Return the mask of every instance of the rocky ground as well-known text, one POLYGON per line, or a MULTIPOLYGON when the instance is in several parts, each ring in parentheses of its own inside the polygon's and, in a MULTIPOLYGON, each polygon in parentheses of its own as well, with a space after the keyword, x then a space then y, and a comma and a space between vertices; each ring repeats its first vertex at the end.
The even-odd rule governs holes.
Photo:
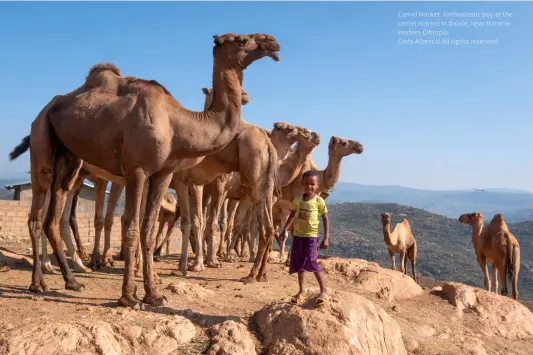
MULTIPOLYGON (((51 289, 49 293, 37 296, 27 291, 31 274, 28 260, 20 255, 29 255, 28 241, 17 238, 0 238, 0 290, 0 354, 7 354, 227 354, 282 354, 286 355, 307 354, 422 354, 426 355, 469 354, 530 354, 533 341, 533 313, 524 305, 511 299, 458 283, 448 283, 421 287, 399 272, 381 268, 377 264, 359 259, 324 258, 320 260, 330 291, 330 302, 318 308, 313 307, 317 291, 315 280, 310 274, 307 279, 308 292, 303 304, 294 306, 288 301, 297 292, 297 277, 288 275, 286 266, 276 260, 269 264, 269 283, 245 284, 238 280, 249 273, 251 264, 245 261, 222 264, 222 268, 210 269, 180 277, 171 275, 177 264, 177 253, 163 258, 156 264, 163 283, 158 286, 169 302, 166 306, 155 308, 148 306, 143 310, 133 310, 116 307, 120 295, 123 263, 119 262, 113 267, 76 275, 88 288, 82 293, 65 290, 61 275, 45 275, 46 280, 51 289)), ((144 294, 141 278, 137 278, 140 297, 144 294)))

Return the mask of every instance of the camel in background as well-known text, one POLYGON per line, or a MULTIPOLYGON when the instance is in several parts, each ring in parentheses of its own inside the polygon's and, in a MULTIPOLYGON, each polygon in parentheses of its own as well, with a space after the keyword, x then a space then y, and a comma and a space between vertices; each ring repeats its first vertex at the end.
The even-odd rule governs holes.
POLYGON ((506 296, 508 293, 506 276, 508 274, 512 284, 513 292, 513 299, 518 299, 518 292, 517 283, 520 264, 520 247, 518 241, 509 230, 501 214, 495 214, 495 215, 488 226, 484 226, 484 219, 481 212, 475 212, 471 213, 463 214, 458 218, 460 223, 472 226, 472 241, 478 263, 483 271, 485 289, 490 292, 491 286, 488 274, 487 262, 492 262, 492 279, 494 288, 494 292, 498 293, 498 282, 497 278, 498 274, 502 285, 501 295, 506 296))
POLYGON ((389 254, 391 261, 391 266, 392 270, 396 270, 395 259, 395 253, 400 253, 400 269, 402 273, 407 274, 407 260, 406 256, 410 259, 412 267, 412 276, 416 283, 417 281, 416 270, 417 246, 416 241, 411 231, 407 218, 403 217, 401 221, 396 224, 392 233, 390 229, 391 221, 391 213, 382 213, 381 216, 384 238, 389 254))

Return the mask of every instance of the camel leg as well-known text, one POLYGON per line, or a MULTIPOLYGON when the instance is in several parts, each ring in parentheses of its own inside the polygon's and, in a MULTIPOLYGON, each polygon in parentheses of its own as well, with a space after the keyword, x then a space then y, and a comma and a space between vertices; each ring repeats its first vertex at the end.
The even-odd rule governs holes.
POLYGON ((490 292, 491 284, 490 280, 489 280, 487 263, 485 257, 480 255, 480 256, 477 257, 478 264, 479 264, 483 272, 484 276, 484 286, 487 291, 490 292))
POLYGON ((256 258, 249 275, 241 280, 246 283, 253 281, 252 280, 257 276, 257 281, 264 282, 268 281, 266 268, 268 261, 269 254, 268 250, 273 242, 275 233, 273 220, 272 207, 272 200, 267 197, 266 201, 262 201, 256 204, 254 209, 259 225, 259 244, 256 258))
MULTIPOLYGON (((284 259, 285 251, 285 245, 288 238, 288 232, 279 235, 278 244, 279 242, 279 257, 282 262, 286 260, 284 259)), ((282 209, 280 217, 281 221, 281 224, 282 228, 285 226, 287 221, 290 214, 290 211, 285 211, 287 210, 282 209)))
POLYGON ((73 206, 73 199, 76 192, 71 190, 67 195, 66 203, 61 216, 60 227, 60 235, 67 248, 67 255, 72 259, 74 266, 74 272, 87 273, 92 271, 91 269, 84 266, 82 261, 80 257, 76 251, 70 232, 70 219, 73 206))
MULTIPOLYGON (((508 269, 505 260, 504 261, 504 262, 498 264, 501 264, 497 266, 499 279, 500 279, 501 286, 501 290, 500 294, 503 296, 507 296, 508 294, 507 281, 507 273, 508 269)), ((495 288, 495 292, 497 293, 497 288, 495 288)))
POLYGON ((228 204, 229 200, 226 198, 223 203, 221 208, 220 219, 221 219, 220 226, 220 232, 219 245, 217 253, 217 257, 222 257, 226 255, 224 255, 225 237, 226 231, 228 227, 228 220, 227 222, 228 214, 228 204))
POLYGON ((41 237, 41 271, 45 274, 49 274, 53 275, 60 274, 54 268, 49 257, 48 250, 48 240, 46 236, 46 234, 43 229, 43 231, 41 237))
POLYGON ((217 227, 219 215, 223 203, 225 199, 225 193, 222 185, 220 189, 217 183, 213 189, 212 187, 211 194, 211 200, 210 205, 208 211, 208 217, 206 226, 205 230, 207 245, 207 267, 216 268, 221 266, 217 258, 215 246, 215 234, 217 231, 217 227))
POLYGON ((395 260, 394 251, 393 251, 390 249, 388 250, 391 262, 391 268, 392 270, 396 270, 395 260))
POLYGON ((158 172, 150 177, 149 181, 148 192, 146 198, 145 209, 140 238, 143 261, 143 270, 144 286, 146 294, 142 302, 157 306, 162 305, 166 302, 166 297, 160 295, 156 286, 156 274, 153 259, 153 253, 155 246, 154 226, 157 219, 161 204, 164 196, 164 192, 168 189, 172 176, 172 174, 165 172, 158 172))
POLYGON ((168 255, 168 250, 170 243, 170 238, 172 235, 176 226, 177 222, 177 221, 180 217, 180 212, 179 201, 175 212, 175 213, 172 219, 168 224, 166 235, 162 242, 158 246, 154 252, 154 255, 160 255, 162 250, 163 244, 167 243, 167 253, 168 255))
POLYGON ((100 249, 100 244, 102 231, 104 227, 104 217, 103 213, 105 194, 105 189, 108 181, 98 178, 93 180, 94 186, 95 210, 94 225, 95 231, 93 252, 92 253, 91 260, 88 266, 92 268, 93 270, 100 269, 103 265, 100 249))
POLYGON ((124 188, 124 185, 112 182, 110 193, 108 199, 107 207, 104 222, 104 240, 103 261, 103 265, 109 265, 112 267, 114 266, 113 253, 111 246, 111 234, 114 221, 114 215, 116 207, 121 195, 124 188))
POLYGON ((411 262, 412 270, 412 276, 415 282, 419 283, 418 282, 416 271, 416 267, 417 249, 417 245, 415 242, 408 250, 408 256, 411 262))
POLYGON ((47 238, 51 245, 55 256, 59 264, 63 278, 65 282, 65 288, 70 290, 81 291, 85 289, 85 285, 81 284, 76 280, 69 267, 63 250, 61 245, 60 228, 61 217, 64 209, 67 195, 72 188, 78 176, 79 169, 81 168, 82 161, 67 150, 57 154, 54 169, 54 176, 52 182, 52 189, 50 197, 50 201, 44 226, 47 238))
MULTIPOLYGON (((41 255, 44 264, 44 258, 48 259, 47 252, 47 240, 43 228, 42 219, 49 196, 46 191, 50 188, 51 181, 53 176, 49 168, 44 168, 38 171, 33 169, 34 163, 32 158, 32 170, 31 174, 32 186, 32 199, 30 212, 30 216, 28 220, 28 224, 29 232, 32 244, 33 261, 32 280, 28 291, 40 293, 49 291, 49 287, 45 284, 39 251, 39 242, 42 241, 42 248, 41 255)), ((30 154, 35 152, 30 149, 30 154)), ((40 161, 38 163, 45 163, 40 161)))
POLYGON ((227 251, 229 247, 234 227, 234 224, 236 212, 240 201, 238 200, 229 200, 228 205, 228 223, 227 228, 224 234, 224 249, 222 253, 222 258, 225 258, 227 255, 227 251))
MULTIPOLYGON (((163 244, 162 242, 161 244, 161 236, 162 236, 165 224, 165 222, 164 220, 160 220, 159 222, 158 229, 156 234, 155 241, 156 248, 154 252, 154 257, 156 257, 160 256, 161 251, 163 244)), ((170 224, 169 227, 170 229, 170 224)), ((166 242, 166 237, 165 240, 166 242)))
POLYGON ((237 262, 237 254, 235 249, 237 238, 242 233, 244 221, 246 214, 247 210, 251 207, 252 202, 249 196, 245 195, 240 201, 236 213, 235 220, 235 224, 227 251, 227 255, 225 259, 226 262, 237 262))
MULTIPOLYGON (((182 244, 180 260, 179 265, 179 271, 184 275, 182 276, 187 276, 187 271, 188 253, 189 243, 191 228, 189 194, 189 190, 188 186, 181 182, 177 182, 174 188, 177 194, 178 198, 178 202, 180 209, 181 218, 180 227, 182 234, 182 244)), ((172 272, 171 274, 176 274, 176 272, 172 272)), ((174 185, 174 179, 173 182, 174 185)))
MULTIPOLYGON (((493 288, 495 293, 498 293, 498 270, 495 264, 496 263, 492 263, 492 288, 493 288)), ((489 291, 490 293, 490 290, 489 291)))
MULTIPOLYGON (((165 245, 166 252, 166 256, 169 256, 170 254, 170 239, 168 238, 165 245)), ((170 229, 169 227, 168 229, 170 229)))
POLYGON ((133 171, 129 171, 125 178, 126 183, 125 209, 122 219, 122 237, 125 263, 122 290, 122 295, 118 302, 120 306, 129 307, 133 307, 140 302, 135 293, 136 288, 134 284, 135 258, 139 237, 139 220, 141 204, 146 177, 144 171, 139 168, 133 171))
POLYGON ((247 258, 250 263, 255 261, 254 245, 253 230, 251 226, 252 224, 253 208, 248 210, 245 218, 243 234, 243 238, 241 256, 247 258), (248 252, 245 252, 244 249, 246 242, 248 245, 248 252))
POLYGON ((205 270, 204 263, 204 252, 202 228, 203 213, 202 212, 202 202, 203 186, 199 185, 191 184, 189 185, 190 197, 190 210, 192 218, 191 228, 191 232, 195 238, 196 242, 197 250, 195 260, 193 265, 188 270, 197 272, 205 270))
POLYGON ((520 248, 515 246, 511 247, 513 248, 512 259, 511 258, 513 268, 512 272, 512 276, 511 280, 512 284, 512 288, 513 298, 516 300, 518 300, 519 295, 517 282, 518 284, 518 277, 520 266, 520 248))
POLYGON ((70 213, 68 222, 72 231, 74 239, 76 243, 77 249, 78 254, 81 259, 85 261, 90 259, 89 255, 86 251, 80 236, 79 230, 77 222, 77 206, 82 186, 86 176, 79 176, 72 190, 72 199, 70 213))
POLYGON ((406 274, 407 270, 406 269, 406 257, 407 251, 405 250, 401 250, 400 253, 400 269, 401 273, 406 274))

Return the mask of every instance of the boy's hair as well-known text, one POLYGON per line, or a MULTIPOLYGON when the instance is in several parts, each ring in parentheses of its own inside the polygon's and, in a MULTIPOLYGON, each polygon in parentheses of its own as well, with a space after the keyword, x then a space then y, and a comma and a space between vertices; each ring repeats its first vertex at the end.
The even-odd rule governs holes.
POLYGON ((308 170, 303 174, 302 178, 302 182, 308 177, 314 177, 316 176, 318 178, 320 174, 317 171, 313 170, 308 170))

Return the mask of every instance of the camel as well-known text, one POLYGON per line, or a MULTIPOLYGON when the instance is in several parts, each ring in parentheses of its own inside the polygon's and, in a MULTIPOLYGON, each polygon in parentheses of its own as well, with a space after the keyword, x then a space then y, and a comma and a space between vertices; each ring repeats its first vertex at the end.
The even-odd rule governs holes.
MULTIPOLYGON (((327 167, 323 170, 319 170, 311 159, 310 159, 303 165, 297 178, 290 184, 282 188, 282 198, 275 208, 281 209, 280 224, 283 227, 286 223, 291 210, 292 202, 296 195, 301 194, 301 184, 303 173, 308 170, 314 170, 320 172, 319 181, 319 187, 316 194, 331 190, 337 182, 340 176, 341 164, 342 159, 347 156, 353 154, 362 154, 363 150, 363 145, 357 141, 344 139, 336 136, 331 136, 328 146, 328 162, 327 167)), ((280 257, 284 258, 286 240, 288 239, 288 234, 279 235, 280 257)), ((289 259, 288 256, 286 262, 288 263, 289 259)), ((290 257, 290 249, 288 255, 290 257)))
POLYGON ((516 301, 519 295, 517 285, 518 276, 520 265, 520 247, 518 241, 509 230, 501 214, 495 214, 489 225, 484 227, 484 219, 481 212, 475 212, 471 213, 463 214, 458 218, 460 223, 472 226, 472 241, 475 251, 477 260, 484 274, 484 286, 487 291, 491 292, 491 285, 488 274, 487 262, 492 262, 492 279, 494 288, 494 292, 498 293, 498 285, 497 274, 499 274, 500 281, 502 285, 501 291, 501 295, 506 296, 508 293, 506 275, 511 279, 513 291, 513 297, 516 301))
MULTIPOLYGON (((313 149, 317 147, 320 143, 320 136, 316 133, 308 130, 302 127, 297 127, 301 133, 294 148, 289 151, 285 158, 281 163, 278 174, 280 178, 280 184, 282 187, 290 184, 297 178, 303 165, 308 160, 313 149)), ((241 233, 235 232, 228 247, 226 261, 235 261, 237 254, 234 250, 238 239, 242 237, 241 250, 248 241, 250 253, 250 261, 254 261, 254 242, 250 232, 253 228, 249 225, 250 221, 245 217, 245 221, 246 228, 241 233)), ((235 192, 229 194, 235 198, 239 196, 238 176, 229 183, 229 190, 235 192)))
MULTIPOLYGON (((182 233, 182 251, 179 270, 182 274, 187 275, 187 253, 189 240, 190 224, 189 220, 192 220, 192 231, 196 241, 196 257, 194 263, 188 270, 199 271, 203 270, 203 239, 207 245, 207 267, 220 267, 214 246, 214 231, 225 193, 224 187, 229 179, 231 172, 240 172, 245 177, 239 181, 239 186, 247 201, 240 206, 244 208, 253 204, 257 205, 256 217, 261 220, 260 224, 266 229, 264 239, 268 239, 274 235, 269 233, 273 225, 271 215, 274 193, 272 189, 278 185, 277 169, 278 159, 277 150, 291 146, 285 142, 276 148, 272 143, 265 131, 260 127, 245 123, 242 127, 242 131, 222 150, 208 157, 192 168, 175 174, 170 185, 177 190, 180 206, 182 233), (204 239, 203 226, 203 210, 207 203, 203 197, 204 190, 209 194, 210 202, 205 225, 209 226, 204 239)), ((282 123, 276 123, 274 128, 280 131, 279 135, 295 140, 305 133, 292 126, 282 123)), ((210 91, 204 87, 203 91, 206 96, 206 106, 210 100, 210 91)), ((255 269, 251 273, 251 278, 260 265, 255 265, 255 269)))
POLYGON ((145 261, 143 271, 145 294, 143 302, 154 305, 160 305, 166 302, 155 286, 152 258, 154 243, 151 233, 163 195, 171 180, 172 173, 189 168, 200 162, 203 157, 215 153, 225 147, 240 129, 241 86, 244 69, 255 61, 267 56, 278 62, 280 46, 273 36, 262 34, 240 35, 228 34, 215 37, 213 76, 214 100, 208 111, 194 112, 184 109, 160 83, 132 77, 122 77, 117 67, 108 63, 101 63, 92 67, 81 87, 67 94, 56 96, 41 111, 32 124, 29 142, 33 200, 28 224, 33 246, 34 262, 30 291, 41 292, 48 290, 41 272, 38 254, 39 237, 42 229, 41 216, 47 191, 53 188, 44 228, 60 265, 66 289, 82 291, 86 286, 77 281, 67 265, 64 253, 60 247, 59 222, 66 196, 76 180, 83 161, 99 169, 99 177, 125 184, 126 202, 122 225, 125 254, 125 266, 120 306, 135 307, 140 300, 134 295, 134 257, 137 247, 136 240, 140 237, 142 253, 145 261), (147 189, 146 208, 140 229, 140 207, 145 185, 147 189))
POLYGON ((387 246, 391 262, 391 269, 396 271, 395 258, 395 253, 400 253, 400 269, 402 273, 407 274, 406 256, 410 259, 412 268, 412 277, 417 283, 416 270, 417 246, 416 241, 411 231, 407 218, 403 217, 400 223, 396 224, 391 234, 390 230, 391 220, 391 213, 382 213, 381 216, 384 239, 387 246))

